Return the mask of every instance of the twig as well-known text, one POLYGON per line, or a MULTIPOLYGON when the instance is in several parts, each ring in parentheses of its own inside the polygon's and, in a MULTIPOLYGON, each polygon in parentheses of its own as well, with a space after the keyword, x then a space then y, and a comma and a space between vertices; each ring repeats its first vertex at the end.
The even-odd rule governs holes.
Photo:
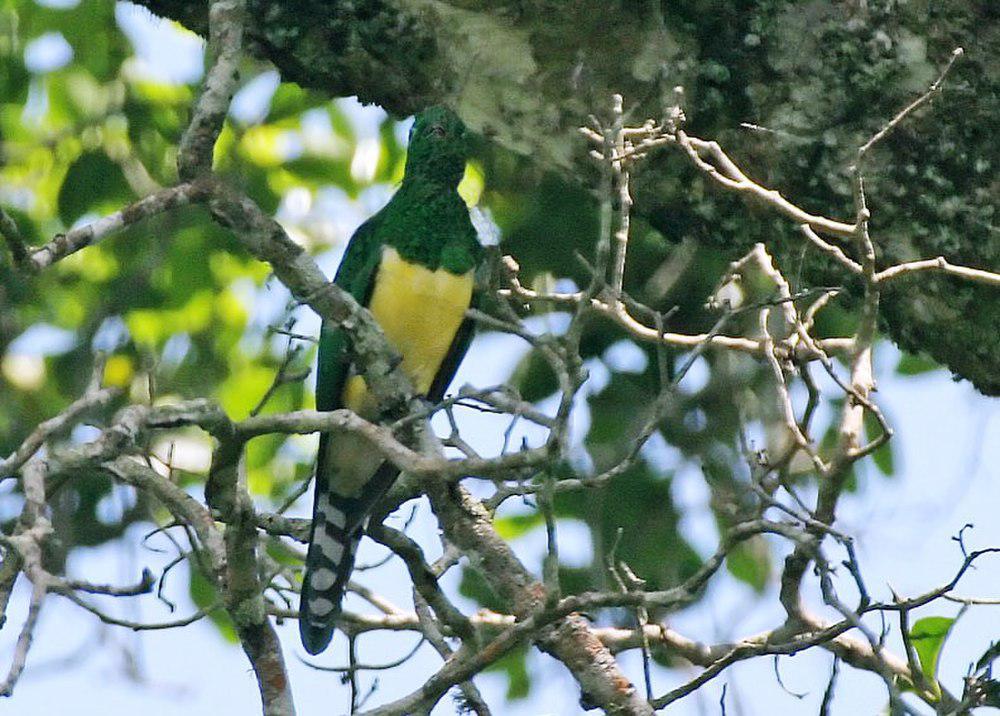
POLYGON ((821 716, 828 716, 831 708, 834 696, 836 683, 839 670, 839 658, 835 656, 832 664, 830 676, 824 693, 819 712, 821 716))
POLYGON ((390 670, 398 667, 410 660, 420 649, 426 642, 426 637, 421 636, 414 646, 400 657, 392 661, 378 664, 370 664, 359 662, 345 666, 328 666, 314 663, 306 659, 299 657, 299 660, 310 668, 315 670, 336 673, 347 673, 351 671, 379 671, 390 670))
POLYGON ((970 281, 1000 288, 1000 274, 992 272, 960 266, 952 264, 942 257, 933 258, 895 265, 876 273, 874 280, 881 284, 886 284, 901 277, 924 271, 937 271, 962 278, 970 281))
POLYGON ((626 166, 625 152, 632 147, 631 141, 627 140, 623 128, 623 100, 621 95, 616 94, 613 98, 613 106, 612 110, 614 118, 612 141, 616 159, 609 159, 618 197, 618 224, 612 237, 613 251, 611 283, 611 290, 616 302, 620 302, 622 295, 627 251, 630 232, 630 216, 632 201, 629 188, 630 174, 626 166))
POLYGON ((99 608, 80 597, 71 590, 56 586, 52 591, 68 599, 86 611, 94 615, 103 623, 114 626, 120 626, 137 632, 142 631, 155 631, 173 629, 187 626, 200 620, 221 607, 218 603, 202 609, 198 609, 188 616, 174 620, 158 622, 143 622, 111 616, 99 608))
POLYGON ((17 640, 11 665, 5 678, 0 684, 0 697, 9 697, 22 674, 26 664, 28 655, 34 636, 34 632, 43 602, 46 595, 46 585, 42 580, 34 581, 27 615, 17 640))
POLYGON ((854 235, 854 225, 811 214, 790 202, 777 191, 765 188, 748 178, 724 151, 718 143, 688 136, 683 130, 677 130, 674 135, 676 143, 680 146, 698 169, 722 186, 735 192, 751 196, 764 202, 797 224, 806 224, 816 231, 846 240, 854 235), (703 159, 702 155, 708 155, 715 163, 713 164, 703 159))
POLYGON ((800 224, 799 229, 807 239, 825 253, 832 257, 848 269, 851 273, 862 274, 862 266, 845 255, 842 249, 825 241, 807 224, 800 224))
POLYGON ((121 586, 97 584, 85 581, 70 579, 64 581, 65 586, 69 589, 86 593, 119 597, 126 596, 135 596, 149 593, 156 582, 156 578, 148 568, 143 570, 140 580, 134 585, 121 586))
POLYGON ((44 245, 31 251, 30 264, 34 270, 42 270, 62 259, 88 246, 93 245, 110 236, 142 220, 188 204, 204 201, 206 197, 206 186, 200 182, 191 182, 164 189, 139 200, 127 207, 82 227, 71 230, 65 234, 60 234, 44 245))
POLYGON ((872 148, 902 123, 903 120, 930 100, 941 91, 945 79, 958 59, 964 55, 964 48, 958 47, 953 50, 949 60, 937 79, 933 82, 928 90, 902 110, 863 145, 858 150, 858 159, 859 163, 872 148))
POLYGON ((39 450, 43 444, 53 436, 65 431, 79 420, 81 416, 93 409, 105 406, 122 394, 120 389, 112 387, 86 393, 80 398, 69 405, 62 413, 39 424, 12 454, 0 462, 0 480, 16 472, 39 450))

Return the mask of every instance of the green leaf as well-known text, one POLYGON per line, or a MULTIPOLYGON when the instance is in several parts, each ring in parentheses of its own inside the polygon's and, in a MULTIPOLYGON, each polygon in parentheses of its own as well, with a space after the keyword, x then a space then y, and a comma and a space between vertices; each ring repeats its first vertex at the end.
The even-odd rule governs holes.
POLYGON ((0 53, 4 67, 4 72, 0 74, 0 95, 4 102, 22 104, 26 102, 31 75, 24 67, 19 58, 5 57, 0 53))
POLYGON ((295 182, 313 188, 330 185, 336 186, 344 190, 350 198, 356 198, 360 192, 360 188, 351 176, 350 169, 350 163, 348 159, 338 159, 307 155, 284 163, 282 168, 291 175, 295 182))
MULTIPOLYGON (((890 477, 894 474, 895 469, 893 449, 893 444, 890 440, 877 449, 871 454, 872 460, 878 470, 885 476, 890 477)), ((866 436, 869 441, 882 434, 882 428, 877 419, 869 412, 865 410, 864 417, 864 427, 866 436)))
MULTIPOLYGON (((192 562, 190 566, 190 575, 189 590, 192 600, 199 609, 208 609, 218 603, 218 593, 212 584, 202 574, 196 564, 192 562)), ((220 607, 208 612, 208 616, 218 629, 221 636, 230 643, 237 643, 238 639, 235 629, 226 611, 220 607)))
POLYGON ((328 100, 327 98, 304 89, 297 84, 285 82, 279 85, 272 97, 266 122, 273 123, 278 122, 292 117, 296 117, 306 110, 324 105, 328 100))
MULTIPOLYGON (((230 376, 219 386, 218 395, 220 402, 229 415, 246 417, 264 395, 274 380, 274 371, 265 366, 254 364, 248 364, 232 368, 230 376)), ((248 460, 254 455, 253 466, 263 464, 255 459, 263 446, 268 445, 262 452, 271 456, 276 449, 273 445, 274 440, 261 438, 248 444, 248 460)))
POLYGON ((953 625, 956 619, 948 617, 933 616, 920 619, 911 627, 910 638, 919 659, 922 671, 929 680, 935 681, 941 651, 953 625))
POLYGON ((381 150, 374 181, 394 184, 398 184, 402 177, 405 155, 405 151, 397 139, 395 131, 395 123, 391 118, 387 117, 380 126, 379 131, 381 143, 381 150))
POLYGON ((479 605, 495 611, 503 611, 505 606, 479 571, 471 567, 465 567, 462 571, 461 580, 459 586, 459 593, 463 596, 475 600, 479 605))
POLYGON ((703 562, 679 530, 679 513, 673 502, 670 475, 658 472, 641 458, 631 467, 615 477, 605 487, 585 492, 556 492, 554 508, 557 516, 577 519, 591 526, 596 553, 593 557, 603 571, 608 549, 617 542, 616 558, 628 564, 635 574, 646 581, 650 589, 664 588, 682 581, 696 572, 703 562), (623 531, 618 538, 619 527, 623 531))
POLYGON ((302 557, 298 554, 287 545, 276 538, 266 540, 265 549, 267 554, 279 564, 300 569, 302 565, 302 557))
POLYGON ((63 224, 68 227, 85 214, 92 211, 103 214, 118 210, 135 198, 123 175, 121 168, 109 159, 104 152, 94 151, 82 154, 70 167, 59 190, 58 199, 58 209, 59 217, 63 224))
POLYGON ((527 646, 522 646, 513 650, 499 659, 488 667, 486 671, 506 671, 508 682, 506 697, 508 701, 526 698, 530 692, 531 680, 526 664, 528 651, 527 646))
POLYGON ((36 245, 42 242, 38 229, 38 225, 29 214, 18 208, 6 205, 2 208, 14 221, 23 240, 30 245, 36 245))
POLYGON ((759 594, 763 592, 767 586, 771 571, 771 565, 770 552, 764 539, 758 537, 740 543, 727 554, 726 561, 727 569, 735 578, 747 584, 759 594))
POLYGON ((122 63, 129 53, 129 43, 121 32, 117 31, 115 17, 115 5, 97 0, 84 0, 71 9, 46 13, 37 19, 45 23, 47 29, 60 31, 73 49, 74 55, 72 62, 74 66, 85 68, 97 81, 104 82, 111 81, 116 77, 122 63))
POLYGON ((498 517, 494 519, 494 527, 499 535, 505 540, 510 540, 523 535, 543 524, 543 517, 539 512, 534 511, 527 514, 498 517))
POLYGON ((513 371, 510 382, 517 387, 524 399, 531 402, 537 402, 554 393, 558 387, 557 377, 548 363, 538 350, 532 350, 520 361, 513 371))
POLYGON ((907 353, 902 353, 896 367, 896 373, 900 375, 910 376, 917 375, 940 369, 941 366, 929 358, 925 356, 907 353))
POLYGON ((353 146, 357 140, 356 133, 352 124, 347 115, 336 102, 331 102, 327 104, 327 111, 334 134, 343 139, 353 146))
MULTIPOLYGON (((826 456, 836 449, 839 439, 838 420, 831 419, 820 441, 820 454, 826 456)), ((859 487, 857 465, 852 463, 847 469, 844 481, 844 490, 849 493, 856 493, 859 487)), ((839 398, 830 401, 831 414, 837 415, 841 412, 843 405, 843 399, 839 398)))

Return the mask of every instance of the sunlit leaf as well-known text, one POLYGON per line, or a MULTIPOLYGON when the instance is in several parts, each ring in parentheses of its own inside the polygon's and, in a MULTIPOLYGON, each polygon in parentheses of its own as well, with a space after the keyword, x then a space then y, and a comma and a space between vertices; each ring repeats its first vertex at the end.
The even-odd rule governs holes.
POLYGON ((270 125, 256 125, 246 129, 239 144, 239 150, 243 156, 259 166, 269 168, 278 166, 288 159, 287 130, 270 125))
POLYGON ((934 681, 937 677, 937 670, 941 652, 948 636, 956 620, 953 618, 937 616, 923 618, 914 623, 910 630, 910 639, 917 653, 922 671, 929 680, 934 681))
POLYGON ((132 359, 126 355, 117 354, 107 358, 105 364, 103 378, 103 383, 108 386, 127 387, 131 382, 134 375, 135 369, 132 359))
POLYGON ((538 511, 534 511, 528 514, 505 516, 495 518, 493 523, 497 532, 503 539, 508 540, 516 538, 525 534, 543 524, 544 521, 542 515, 538 511))
MULTIPOLYGON (((274 378, 274 371, 264 366, 253 364, 247 364, 234 370, 218 389, 218 397, 223 407, 229 415, 238 418, 245 418, 254 406, 262 399, 274 378)), ((267 438, 261 438, 251 443, 251 445, 261 445, 268 442, 267 438)), ((255 453, 249 447, 248 456, 255 453)))
POLYGON ((324 105, 329 99, 305 89, 294 83, 284 82, 279 85, 272 96, 266 122, 273 123, 292 117, 296 117, 306 110, 324 105))

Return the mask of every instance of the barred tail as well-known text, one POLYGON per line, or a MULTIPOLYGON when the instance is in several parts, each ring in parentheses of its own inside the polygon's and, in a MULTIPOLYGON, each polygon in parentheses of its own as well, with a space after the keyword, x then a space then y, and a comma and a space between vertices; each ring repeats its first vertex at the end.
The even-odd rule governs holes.
POLYGON ((317 480, 317 485, 310 539, 300 600, 299 628, 302 643, 307 652, 314 655, 323 651, 332 639, 336 619, 341 610, 341 602, 353 569, 356 552, 363 532, 362 525, 350 514, 353 501, 341 499, 327 491, 321 480, 317 480))

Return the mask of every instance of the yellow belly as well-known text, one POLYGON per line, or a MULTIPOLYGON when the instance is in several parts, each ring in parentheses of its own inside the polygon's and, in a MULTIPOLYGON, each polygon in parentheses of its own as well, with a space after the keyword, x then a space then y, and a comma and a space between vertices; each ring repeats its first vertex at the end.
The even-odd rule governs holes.
MULTIPOLYGON (((382 259, 369 305, 369 309, 382 328, 388 340, 402 357, 402 368, 412 382, 416 391, 423 394, 428 392, 470 305, 474 281, 472 270, 459 276, 442 269, 432 271, 403 259, 394 248, 385 247, 382 259)), ((344 406, 360 414, 371 416, 377 407, 360 375, 347 379, 342 397, 344 406)))

